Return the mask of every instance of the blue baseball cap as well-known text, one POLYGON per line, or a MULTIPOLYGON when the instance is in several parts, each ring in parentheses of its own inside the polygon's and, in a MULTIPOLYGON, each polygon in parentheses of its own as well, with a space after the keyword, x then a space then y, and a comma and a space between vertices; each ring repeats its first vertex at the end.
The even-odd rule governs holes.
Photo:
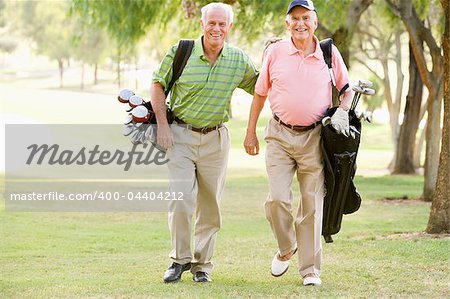
POLYGON ((315 11, 317 12, 312 1, 310 0, 295 0, 291 2, 287 10, 287 13, 285 14, 289 14, 292 9, 297 6, 301 6, 311 11, 315 11))

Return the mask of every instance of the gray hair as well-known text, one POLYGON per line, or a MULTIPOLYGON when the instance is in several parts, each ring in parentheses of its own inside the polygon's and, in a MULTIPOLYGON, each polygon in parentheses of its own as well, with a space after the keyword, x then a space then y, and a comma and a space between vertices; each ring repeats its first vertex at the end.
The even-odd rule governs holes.
POLYGON ((201 8, 201 18, 204 24, 205 22, 206 24, 206 18, 207 12, 211 9, 220 9, 226 12, 227 16, 228 25, 232 24, 233 23, 234 15, 232 8, 230 5, 218 2, 213 2, 206 5, 201 8))

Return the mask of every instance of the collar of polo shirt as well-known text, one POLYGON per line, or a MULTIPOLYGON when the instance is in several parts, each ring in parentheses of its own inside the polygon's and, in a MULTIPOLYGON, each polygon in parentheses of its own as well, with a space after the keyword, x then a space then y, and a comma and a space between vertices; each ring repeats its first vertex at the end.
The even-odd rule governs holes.
MULTIPOLYGON (((195 40, 194 46, 192 51, 192 55, 199 57, 204 58, 204 55, 202 43, 203 36, 195 40)), ((227 56, 229 51, 229 47, 227 43, 225 42, 220 55, 223 56, 227 56)))
MULTIPOLYGON (((315 50, 313 54, 311 55, 319 59, 323 59, 323 54, 321 50, 320 49, 320 42, 316 36, 314 36, 315 44, 315 50)), ((301 51, 297 49, 293 43, 292 38, 289 38, 289 44, 288 51, 288 55, 293 55, 301 51)))

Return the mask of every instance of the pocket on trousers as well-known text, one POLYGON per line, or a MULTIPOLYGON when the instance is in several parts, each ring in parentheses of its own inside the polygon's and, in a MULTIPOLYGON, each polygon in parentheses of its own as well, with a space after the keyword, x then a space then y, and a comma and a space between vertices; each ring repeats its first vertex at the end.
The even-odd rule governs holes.
POLYGON ((271 139, 278 139, 278 136, 280 132, 280 124, 273 119, 273 117, 268 121, 270 122, 266 125, 264 139, 266 142, 271 139))
POLYGON ((218 135, 220 143, 220 146, 221 150, 227 150, 227 152, 230 148, 230 137, 228 129, 226 126, 224 126, 218 129, 218 135))

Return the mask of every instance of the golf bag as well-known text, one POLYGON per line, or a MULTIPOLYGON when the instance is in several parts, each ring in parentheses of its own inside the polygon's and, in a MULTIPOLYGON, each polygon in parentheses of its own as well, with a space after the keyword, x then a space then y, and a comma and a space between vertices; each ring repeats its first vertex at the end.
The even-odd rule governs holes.
MULTIPOLYGON (((192 52, 194 44, 194 40, 180 40, 174 58, 172 65, 172 77, 165 91, 166 98, 167 98, 174 84, 180 77, 192 52)), ((151 115, 149 119, 146 123, 151 124, 157 124, 156 117, 150 100, 143 105, 147 108, 151 115)), ((174 118, 173 114, 168 104, 166 113, 169 124, 173 122, 174 118)))
MULTIPOLYGON (((324 198, 322 234, 327 244, 333 242, 332 236, 340 231, 343 215, 353 213, 359 209, 361 202, 361 196, 357 191, 353 181, 356 170, 356 159, 360 142, 360 134, 355 134, 355 138, 347 137, 342 134, 338 134, 331 125, 323 127, 321 133, 321 146, 324 164, 324 170, 326 194, 324 198)), ((354 110, 349 110, 349 120, 350 126, 354 126, 361 133, 361 122, 356 116, 354 110)), ((328 110, 326 116, 332 116, 338 107, 335 107, 328 110)))
MULTIPOLYGON (((360 134, 355 134, 355 138, 347 137, 342 134, 338 134, 331 125, 323 126, 321 133, 321 146, 324 163, 324 170, 326 194, 324 198, 323 214, 322 233, 327 244, 333 242, 331 235, 337 234, 340 230, 343 215, 352 213, 358 210, 361 203, 361 199, 360 195, 357 191, 353 181, 356 170, 356 158, 360 142, 361 122, 355 115, 355 111, 352 108, 349 112, 349 125, 354 127, 360 134)), ((323 52, 325 61, 328 66, 334 87, 336 87, 332 73, 331 57, 332 39, 321 40, 320 46, 323 52)), ((337 106, 327 110, 325 117, 332 117, 336 110, 337 106)), ((348 87, 348 84, 339 91, 339 98, 348 87)))

